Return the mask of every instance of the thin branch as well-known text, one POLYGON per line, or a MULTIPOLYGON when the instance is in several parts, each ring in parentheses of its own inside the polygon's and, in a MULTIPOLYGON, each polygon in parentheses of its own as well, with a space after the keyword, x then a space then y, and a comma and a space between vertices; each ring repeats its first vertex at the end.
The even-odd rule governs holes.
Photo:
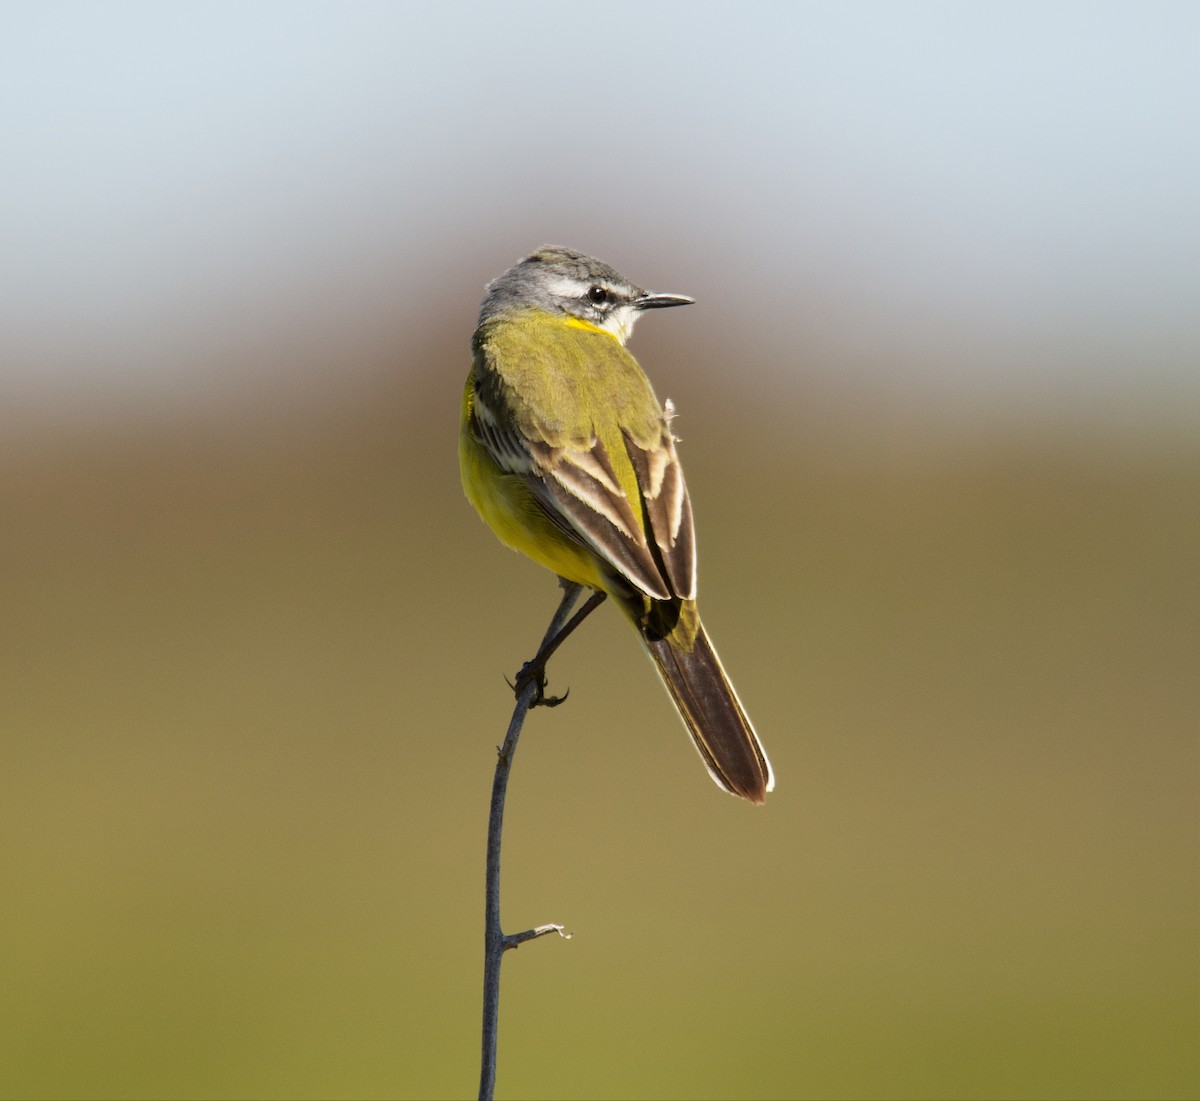
POLYGON ((500 856, 506 788, 522 726, 530 708, 539 704, 553 706, 565 699, 543 697, 545 662, 565 638, 604 598, 604 593, 595 593, 568 623, 568 619, 583 587, 560 578, 563 596, 535 658, 524 667, 516 678, 516 704, 503 744, 499 747, 489 817, 486 870, 485 953, 481 1070, 479 1094, 480 1101, 491 1101, 494 1094, 498 1024, 500 967, 504 951, 552 932, 568 938, 561 925, 547 924, 518 934, 504 935, 500 921, 500 856))

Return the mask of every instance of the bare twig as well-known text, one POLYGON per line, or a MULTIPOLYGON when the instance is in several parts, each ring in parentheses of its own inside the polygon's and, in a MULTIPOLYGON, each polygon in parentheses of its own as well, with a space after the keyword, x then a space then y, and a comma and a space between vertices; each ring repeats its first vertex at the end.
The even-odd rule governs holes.
POLYGON ((500 967, 504 951, 552 932, 568 938, 561 925, 545 924, 521 933, 504 935, 500 921, 500 855, 506 788, 520 732, 529 709, 540 704, 554 706, 565 698, 543 697, 545 662, 561 643, 604 598, 602 591, 594 594, 568 623, 568 619, 583 587, 560 578, 563 596, 535 658, 524 667, 516 678, 517 701, 503 744, 499 747, 491 800, 488 831, 486 871, 485 954, 481 1071, 479 1094, 480 1101, 492 1101, 495 1082, 498 1021, 500 967))

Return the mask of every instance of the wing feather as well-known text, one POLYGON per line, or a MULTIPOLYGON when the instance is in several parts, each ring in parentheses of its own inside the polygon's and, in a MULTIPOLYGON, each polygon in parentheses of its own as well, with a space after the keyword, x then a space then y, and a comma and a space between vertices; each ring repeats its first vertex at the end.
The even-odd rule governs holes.
POLYGON ((624 434, 627 451, 636 473, 650 527, 668 580, 675 596, 694 600, 696 589, 696 557, 693 519, 689 496, 675 446, 676 440, 670 426, 675 411, 669 399, 665 404, 659 439, 643 447, 626 430, 624 434))
POLYGON ((472 433, 504 472, 522 477, 551 521, 568 536, 591 548, 633 585, 652 599, 695 598, 695 546, 691 507, 671 428, 673 406, 668 400, 660 415, 638 423, 636 433, 622 425, 614 444, 626 453, 617 457, 622 468, 631 468, 639 499, 631 500, 605 443, 595 431, 583 438, 566 438, 546 425, 519 422, 507 414, 506 397, 495 371, 479 371, 474 388, 471 417, 472 433))

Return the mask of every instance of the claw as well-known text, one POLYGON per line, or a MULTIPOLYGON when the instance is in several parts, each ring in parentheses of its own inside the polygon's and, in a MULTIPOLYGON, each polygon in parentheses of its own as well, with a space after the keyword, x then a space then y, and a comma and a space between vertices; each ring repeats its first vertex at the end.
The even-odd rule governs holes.
POLYGON ((544 706, 550 708, 556 707, 565 702, 569 695, 569 688, 560 696, 539 696, 532 706, 544 706))
POLYGON ((530 704, 530 708, 540 706, 555 707, 564 702, 569 694, 569 690, 561 696, 546 696, 545 691, 547 683, 543 664, 531 661, 525 664, 515 677, 515 682, 510 684, 515 694, 519 697, 528 685, 532 683, 536 686, 534 696, 530 704))

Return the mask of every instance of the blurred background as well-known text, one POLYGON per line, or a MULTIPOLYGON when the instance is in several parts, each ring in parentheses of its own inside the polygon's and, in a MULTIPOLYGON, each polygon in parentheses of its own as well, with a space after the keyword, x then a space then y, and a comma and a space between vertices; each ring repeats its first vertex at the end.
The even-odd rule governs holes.
POLYGON ((695 296, 697 306, 647 318, 631 345, 663 397, 672 397, 698 523, 704 616, 777 767, 778 791, 758 810, 713 787, 626 624, 604 608, 551 664, 551 690, 571 689, 569 705, 531 717, 510 789, 503 892, 507 929, 560 920, 575 936, 526 946, 504 963, 499 1097, 1189 1097, 1198 1092, 1200 611, 1199 8, 1188 3, 682 5, 45 4, 8 7, 0 50, 0 867, 0 1095, 29 1097, 463 1097, 477 1086, 485 821, 495 755, 512 703, 505 681, 532 652, 558 598, 552 577, 497 545, 460 495, 455 436, 470 335, 485 282, 546 240, 597 254, 643 286, 695 296))

